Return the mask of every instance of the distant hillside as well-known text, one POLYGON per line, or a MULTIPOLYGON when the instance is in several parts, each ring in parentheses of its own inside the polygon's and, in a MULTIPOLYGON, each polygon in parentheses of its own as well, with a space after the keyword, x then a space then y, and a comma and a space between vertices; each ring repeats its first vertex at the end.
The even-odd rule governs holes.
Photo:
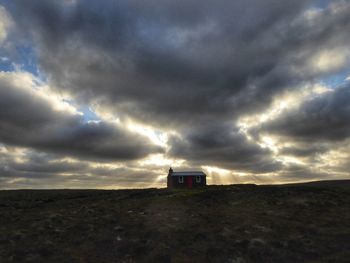
POLYGON ((276 186, 237 185, 221 186, 209 186, 205 188, 192 190, 178 190, 156 189, 105 191, 101 190, 34 190, 0 191, 0 262, 159 262, 293 262, 349 262, 350 254, 350 187, 332 187, 336 185, 349 185, 349 181, 336 182, 332 181, 276 186))
POLYGON ((299 183, 294 183, 279 185, 280 186, 303 186, 322 187, 350 187, 350 180, 349 180, 343 179, 345 180, 330 180, 314 181, 299 183))

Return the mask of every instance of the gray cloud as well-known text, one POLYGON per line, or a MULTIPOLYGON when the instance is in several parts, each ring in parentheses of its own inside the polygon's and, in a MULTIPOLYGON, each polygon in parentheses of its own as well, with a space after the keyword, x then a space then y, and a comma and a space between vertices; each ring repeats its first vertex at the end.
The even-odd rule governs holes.
MULTIPOLYGON (((255 114, 265 110, 276 96, 287 90, 301 89, 305 84, 319 81, 350 69, 349 64, 345 58, 350 55, 348 44, 350 40, 350 3, 342 1, 307 1, 303 0, 291 1, 259 0, 225 1, 150 1, 79 1, 69 4, 65 1, 13 1, 5 6, 16 20, 17 29, 34 49, 38 57, 38 66, 47 78, 48 83, 60 91, 68 91, 78 104, 95 105, 117 116, 122 120, 131 119, 165 131, 175 131, 178 135, 170 135, 168 157, 184 158, 192 165, 209 165, 254 173, 278 172, 283 170, 283 164, 275 159, 271 151, 248 139, 239 129, 237 121, 242 116, 255 114)), ((0 83, 3 88, 0 100, 0 120, 0 140, 8 144, 30 147, 43 151, 83 158, 106 160, 136 160, 149 154, 163 151, 139 136, 126 131, 124 127, 104 122, 96 123, 86 123, 78 116, 52 111, 45 101, 8 90, 8 83, 0 83), (23 111, 18 112, 18 104, 23 111)), ((348 88, 344 87, 308 100, 296 111, 290 111, 279 119, 264 124, 255 133, 267 133, 295 141, 294 145, 281 150, 283 154, 305 159, 330 150, 333 143, 349 138, 348 88)))
POLYGON ((281 169, 281 164, 273 159, 269 150, 261 148, 253 142, 248 141, 244 134, 239 131, 237 127, 219 126, 214 125, 208 126, 197 127, 182 134, 183 138, 175 136, 171 139, 171 145, 173 145, 169 152, 170 156, 180 157, 189 160, 198 165, 209 165, 222 167, 228 169, 234 169, 248 172, 265 173, 275 171, 281 169))
POLYGON ((1 73, 0 84, 0 138, 1 142, 11 145, 27 147, 31 147, 36 149, 84 158, 96 158, 102 160, 123 160, 136 159, 144 157, 150 153, 161 152, 162 149, 152 144, 147 138, 131 132, 118 125, 105 122, 85 122, 80 115, 63 111, 54 110, 51 101, 42 97, 31 91, 32 87, 23 88, 21 83, 17 83, 20 74, 12 73, 1 73))
POLYGON ((285 147, 281 149, 280 154, 284 155, 288 155, 295 156, 299 158, 306 158, 314 156, 314 154, 321 154, 327 152, 331 147, 330 145, 326 144, 315 143, 313 144, 309 142, 303 143, 300 142, 295 145, 289 147, 285 147))
POLYGON ((275 134, 292 138, 295 141, 307 142, 309 144, 312 142, 318 142, 341 141, 350 137, 350 85, 348 84, 344 86, 337 88, 332 91, 321 94, 313 98, 307 100, 297 109, 282 115, 277 119, 266 124, 259 128, 260 131, 267 132, 270 134, 275 134))
POLYGON ((123 167, 114 168, 116 167, 102 165, 96 166, 89 162, 76 159, 68 161, 63 159, 61 155, 44 153, 33 150, 29 150, 19 151, 16 147, 0 146, 0 189, 27 188, 92 188, 127 187, 131 185, 143 187, 158 186, 157 181, 158 174, 152 171, 143 172, 138 169, 123 167))
POLYGON ((242 114, 257 112, 268 106, 274 95, 287 88, 295 88, 301 83, 332 73, 334 69, 319 71, 308 67, 310 59, 325 48, 346 47, 349 40, 349 12, 343 11, 336 14, 326 11, 312 23, 300 15, 312 1, 277 2, 273 1, 236 1, 230 4, 226 1, 204 2, 199 5, 196 1, 182 1, 174 3, 170 1, 154 1, 153 5, 139 1, 104 1, 102 6, 91 1, 78 2, 75 6, 57 2, 39 1, 19 5, 13 12, 23 19, 17 22, 32 34, 33 41, 39 48, 38 53, 40 65, 55 85, 73 92, 78 100, 85 102, 97 102, 119 115, 129 117, 158 126, 178 127, 220 119, 224 121, 230 119, 234 120, 242 114), (299 67, 302 71, 294 70, 299 67))
MULTIPOLYGON (((155 123, 180 124, 186 120, 195 121, 210 118, 235 118, 241 113, 261 109, 269 103, 272 95, 303 77, 291 72, 289 65, 291 53, 298 52, 302 48, 300 34, 296 36, 283 33, 285 31, 302 31, 308 29, 299 24, 294 28, 288 25, 305 6, 308 1, 294 1, 288 4, 274 1, 242 1, 231 3, 224 1, 198 3, 194 1, 180 1, 175 4, 170 1, 154 2, 154 6, 140 1, 106 1, 101 5, 90 1, 68 6, 62 3, 53 3, 45 1, 39 1, 35 3, 21 4, 17 11, 18 17, 23 18, 23 27, 33 31, 34 42, 39 46, 39 60, 41 66, 55 84, 76 93, 78 98, 90 101, 99 98, 99 102, 112 106, 115 112, 155 123)), ((315 40, 309 39, 315 50, 321 45, 315 40)))

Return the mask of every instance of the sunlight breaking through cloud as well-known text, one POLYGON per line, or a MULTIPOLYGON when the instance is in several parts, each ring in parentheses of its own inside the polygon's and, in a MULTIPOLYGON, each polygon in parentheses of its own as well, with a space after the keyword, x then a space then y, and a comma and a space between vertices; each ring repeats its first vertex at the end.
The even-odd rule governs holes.
POLYGON ((26 188, 63 187, 92 188, 165 187, 167 170, 172 166, 179 170, 201 169, 208 172, 208 184, 251 183, 274 183, 350 177, 347 159, 349 155, 350 121, 350 62, 350 2, 341 0, 327 1, 283 1, 266 0, 198 2, 191 0, 178 2, 168 1, 122 1, 103 0, 98 2, 73 0, 57 1, 15 1, 4 1, 0 6, 0 178, 2 188, 26 188))

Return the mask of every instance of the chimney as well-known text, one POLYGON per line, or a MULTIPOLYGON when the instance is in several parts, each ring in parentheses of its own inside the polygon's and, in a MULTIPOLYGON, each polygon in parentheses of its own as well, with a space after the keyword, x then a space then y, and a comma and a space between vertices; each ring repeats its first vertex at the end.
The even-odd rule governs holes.
POLYGON ((171 166, 169 169, 168 176, 170 176, 173 172, 173 170, 171 166))

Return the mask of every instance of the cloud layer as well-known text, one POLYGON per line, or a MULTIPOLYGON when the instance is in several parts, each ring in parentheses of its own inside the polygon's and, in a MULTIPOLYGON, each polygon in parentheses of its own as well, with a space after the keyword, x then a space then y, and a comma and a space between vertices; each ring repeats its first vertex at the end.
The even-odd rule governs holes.
MULTIPOLYGON (((0 142, 5 146, 21 147, 36 153, 57 154, 56 158, 74 158, 79 162, 116 162, 132 174, 135 170, 161 176, 169 162, 180 163, 184 167, 214 167, 230 174, 226 182, 246 181, 237 175, 247 176, 247 181, 258 181, 257 176, 272 182, 303 180, 313 178, 349 178, 342 162, 325 167, 324 158, 349 153, 343 146, 349 144, 349 84, 344 81, 349 74, 350 4, 346 1, 276 1, 272 0, 226 1, 156 1, 51 1, 40 0, 33 2, 12 1, 3 7, 12 19, 12 47, 7 47, 7 54, 15 66, 13 72, 2 72, 0 82, 0 142), (57 102, 39 95, 33 74, 48 86, 49 94, 65 94, 57 102), (155 154, 162 154, 157 165, 145 168, 139 163, 155 154), (322 92, 307 92, 315 85, 325 86, 322 92), (93 118, 79 108, 89 107, 97 117, 93 118), (67 108, 58 110, 54 106, 64 101, 67 108), (31 79, 28 84, 20 82, 23 75, 31 79), (288 105, 282 98, 290 93, 288 105), (34 65, 28 65, 28 57, 32 58, 34 65), (244 123, 247 118, 254 122, 244 123)), ((72 173, 86 169, 72 167, 72 173)))
POLYGON ((29 147, 45 151, 52 152, 85 158, 105 159, 115 161, 141 158, 150 153, 162 150, 154 146, 139 134, 133 133, 114 123, 101 122, 84 122, 81 116, 78 112, 74 112, 65 104, 61 105, 54 99, 41 94, 50 92, 46 91, 35 90, 34 81, 32 76, 26 73, 0 73, 0 140, 9 145, 29 147))

